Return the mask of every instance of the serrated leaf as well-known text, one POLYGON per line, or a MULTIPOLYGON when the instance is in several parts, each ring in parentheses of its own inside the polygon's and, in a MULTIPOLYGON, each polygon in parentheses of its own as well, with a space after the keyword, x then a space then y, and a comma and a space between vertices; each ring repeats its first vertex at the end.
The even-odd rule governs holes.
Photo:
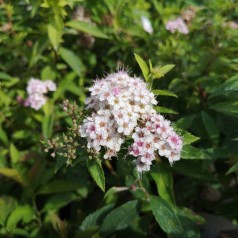
POLYGON ((137 62, 138 63, 144 77, 147 83, 149 80, 149 69, 146 63, 138 54, 134 53, 135 58, 137 62))
POLYGON ((63 60, 68 64, 70 68, 76 72, 80 77, 81 75, 82 70, 83 72, 84 67, 82 62, 80 58, 72 51, 68 49, 64 48, 60 48, 60 50, 59 52, 63 60))
POLYGON ((181 235, 180 237, 184 237, 182 236, 184 233, 183 228, 180 222, 175 210, 171 205, 161 198, 156 196, 151 196, 150 199, 150 204, 152 212, 156 220, 160 226, 167 234, 172 235, 172 234, 181 235))
POLYGON ((78 30, 96 37, 101 38, 108 39, 109 37, 109 36, 102 32, 97 26, 92 24, 93 23, 79 21, 75 20, 73 21, 67 22, 66 25, 67 26, 74 29, 78 30))
POLYGON ((104 193, 105 189, 105 181, 104 172, 101 164, 101 160, 97 160, 97 161, 92 159, 88 159, 87 162, 87 166, 90 173, 92 177, 96 183, 101 189, 104 193))
POLYGON ((215 123, 210 115, 204 111, 202 111, 201 114, 202 119, 203 123, 208 135, 213 142, 214 140, 217 144, 219 137, 219 132, 215 124, 215 123))
POLYGON ((90 214, 85 218, 80 226, 80 229, 83 231, 90 229, 91 227, 95 227, 101 225, 102 222, 105 216, 113 209, 114 205, 115 204, 109 204, 90 214))
POLYGON ((156 89, 151 91, 156 95, 161 96, 167 96, 176 97, 177 99, 178 96, 172 92, 167 90, 160 90, 156 89))
POLYGON ((157 67, 153 68, 152 73, 153 79, 158 79, 162 77, 165 77, 163 76, 169 72, 169 71, 173 69, 175 65, 171 65, 173 64, 170 65, 166 65, 161 67, 157 67))
POLYGON ((179 114, 177 112, 171 109, 165 107, 157 106, 156 105, 155 109, 157 112, 167 114, 179 114))
POLYGON ((225 114, 229 116, 238 117, 238 101, 224 101, 226 102, 221 102, 213 105, 209 107, 212 109, 225 114))
POLYGON ((162 198, 173 206, 175 205, 175 201, 173 189, 173 181, 171 171, 169 167, 165 164, 161 162, 160 163, 156 163, 156 164, 152 169, 150 173, 152 177, 156 184, 158 193, 161 198, 162 198))
POLYGON ((124 229, 129 226, 132 221, 138 216, 137 207, 137 201, 130 201, 116 208, 106 216, 101 227, 101 233, 103 236, 107 236, 118 230, 120 230, 124 229))
POLYGON ((223 94, 227 95, 231 95, 231 93, 237 93, 238 91, 238 75, 236 75, 232 77, 226 81, 221 85, 217 87, 216 88, 211 94, 209 97, 210 98, 223 94))

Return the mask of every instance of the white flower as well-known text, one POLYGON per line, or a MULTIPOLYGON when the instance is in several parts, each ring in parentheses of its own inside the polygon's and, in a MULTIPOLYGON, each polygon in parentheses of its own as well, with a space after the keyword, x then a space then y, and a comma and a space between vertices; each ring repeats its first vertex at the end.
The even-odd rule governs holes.
POLYGON ((149 19, 145 16, 141 16, 141 20, 142 24, 144 30, 150 34, 154 33, 153 32, 153 28, 149 19))

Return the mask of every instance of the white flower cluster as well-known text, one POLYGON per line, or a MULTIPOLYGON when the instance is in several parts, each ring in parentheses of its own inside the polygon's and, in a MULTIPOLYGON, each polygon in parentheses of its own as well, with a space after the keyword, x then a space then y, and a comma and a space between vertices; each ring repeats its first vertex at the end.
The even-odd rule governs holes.
POLYGON ((24 103, 25 106, 29 106, 34 109, 37 110, 38 110, 45 104, 47 99, 46 98, 44 95, 45 94, 49 91, 55 91, 56 89, 56 85, 53 81, 49 80, 42 81, 38 79, 33 78, 32 77, 28 83, 27 90, 28 96, 24 103))
POLYGON ((183 34, 188 34, 189 32, 189 30, 186 24, 183 19, 179 17, 179 18, 174 19, 176 20, 171 20, 167 22, 165 28, 172 33, 179 32, 183 34))
POLYGON ((155 157, 155 151, 158 150, 160 155, 168 158, 171 163, 179 159, 182 142, 181 138, 176 134, 171 126, 169 121, 164 119, 162 115, 158 115, 152 106, 157 104, 153 93, 148 90, 146 83, 139 78, 135 77, 130 77, 125 71, 120 71, 109 75, 104 79, 95 81, 95 84, 89 89, 91 96, 86 99, 87 108, 92 110, 91 116, 84 119, 83 123, 79 128, 81 136, 87 138, 88 148, 99 152, 102 146, 106 148, 105 159, 109 159, 117 154, 120 150, 122 144, 128 136, 132 136, 134 142, 129 148, 129 153, 137 158, 136 162, 137 170, 140 172, 149 170, 152 161, 155 157))

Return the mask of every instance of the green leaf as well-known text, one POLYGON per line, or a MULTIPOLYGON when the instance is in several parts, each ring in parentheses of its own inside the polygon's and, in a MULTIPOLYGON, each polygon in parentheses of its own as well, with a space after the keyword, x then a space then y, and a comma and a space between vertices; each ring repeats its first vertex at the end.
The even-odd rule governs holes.
POLYGON ((238 74, 225 81, 222 85, 221 85, 217 87, 216 88, 211 94, 209 98, 210 98, 223 94, 228 95, 228 96, 232 94, 233 93, 237 94, 238 90, 238 74))
POLYGON ((140 67, 141 70, 146 81, 147 83, 149 80, 149 69, 146 63, 138 54, 134 53, 135 58, 140 67))
POLYGON ((0 123, 0 140, 6 145, 8 145, 9 142, 7 134, 3 129, 0 123))
POLYGON ((183 131, 181 135, 183 139, 183 145, 191 144, 192 143, 200 139, 200 137, 195 136, 190 133, 186 131, 183 131))
POLYGON ((152 73, 153 80, 154 79, 164 77, 164 75, 168 73, 169 71, 173 69, 175 65, 171 65, 173 64, 169 65, 166 65, 161 67, 157 67, 153 68, 152 73))
POLYGON ((201 114, 202 120, 205 128, 208 134, 208 135, 212 141, 215 141, 217 143, 219 139, 219 132, 214 122, 214 121, 210 115, 204 111, 202 111, 201 114))
POLYGON ((182 153, 181 157, 184 159, 205 159, 206 157, 204 153, 199 149, 190 145, 185 145, 184 147, 183 145, 182 153))
POLYGON ((16 200, 11 197, 3 196, 5 197, 0 197, 0 224, 4 226, 8 218, 11 213, 15 208, 17 205, 17 204, 16 200))
POLYGON ((91 227, 95 227, 101 225, 102 222, 105 216, 113 209, 114 205, 115 204, 109 204, 92 213, 85 218, 80 226, 80 229, 83 231, 90 229, 91 227))
POLYGON ((171 109, 165 107, 157 106, 156 105, 155 109, 157 112, 167 114, 179 114, 177 112, 171 109))
POLYGON ((10 145, 10 152, 11 160, 13 164, 18 162, 20 158, 20 154, 18 150, 12 142, 10 145))
POLYGON ((104 198, 105 199, 110 196, 116 193, 129 190, 128 187, 112 187, 105 193, 104 198))
POLYGON ((63 22, 61 18, 55 16, 55 17, 51 19, 49 23, 47 28, 48 32, 48 36, 51 43, 55 51, 58 51, 59 46, 62 40, 61 40, 63 28, 63 22))
POLYGON ((238 162, 236 163, 227 171, 226 175, 230 174, 234 172, 237 172, 238 170, 238 162))
POLYGON ((221 102, 213 105, 209 107, 212 109, 225 114, 230 116, 237 117, 238 117, 238 101, 224 101, 226 102, 221 102))
POLYGON ((81 60, 78 56, 74 54, 74 52, 68 49, 64 48, 60 48, 60 52, 59 52, 63 60, 69 65, 71 69, 75 71, 79 76, 81 76, 81 72, 85 69, 84 68, 83 64, 81 60))
POLYGON ((87 166, 90 173, 92 177, 96 183, 101 189, 104 193, 105 189, 105 181, 104 172, 101 164, 101 160, 97 160, 97 161, 92 159, 88 159, 87 162, 87 166))
POLYGON ((66 25, 67 26, 74 29, 78 30, 96 37, 101 38, 107 39, 110 37, 104 33, 100 30, 100 28, 95 25, 91 24, 93 23, 86 22, 75 20, 73 21, 67 22, 66 25))
POLYGON ((101 233, 103 236, 107 236, 118 230, 120 230, 124 229, 129 226, 132 221, 138 216, 137 207, 137 201, 130 201, 116 208, 106 216, 103 223, 101 227, 101 233))
POLYGON ((176 214, 176 212, 171 205, 161 198, 156 196, 151 196, 150 199, 150 204, 152 212, 156 220, 160 226, 166 233, 170 235, 175 234, 182 238, 184 233, 183 230, 183 228, 176 214))
POLYGON ((165 164, 161 162, 159 162, 154 166, 150 173, 152 177, 156 184, 158 193, 160 197, 173 206, 175 206, 175 201, 173 189, 173 180, 170 168, 165 164))
POLYGON ((21 220, 23 223, 27 223, 31 221, 34 217, 34 213, 32 208, 28 205, 23 205, 25 206, 17 206, 11 213, 7 221, 7 229, 11 231, 15 230, 17 223, 19 223, 21 220))
POLYGON ((57 194, 50 197, 49 198, 45 204, 42 210, 42 212, 48 212, 50 210, 54 211, 58 211, 61 207, 65 206, 74 200, 78 199, 78 195, 77 195, 73 193, 64 193, 66 194, 59 193, 61 194, 57 194))
POLYGON ((176 97, 177 99, 178 96, 172 92, 167 90, 160 90, 156 89, 151 91, 156 95, 161 96, 167 96, 176 97))
POLYGON ((7 168, 0 168, 0 175, 1 175, 14 180, 22 185, 27 185, 27 183, 20 173, 15 169, 7 168))

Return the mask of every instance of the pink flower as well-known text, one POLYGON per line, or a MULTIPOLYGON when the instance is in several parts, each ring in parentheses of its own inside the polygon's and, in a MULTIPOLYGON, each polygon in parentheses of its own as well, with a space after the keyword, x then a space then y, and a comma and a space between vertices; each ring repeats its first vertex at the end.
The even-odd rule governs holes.
POLYGON ((168 21, 166 24, 165 28, 172 33, 175 33, 177 31, 183 34, 188 34, 189 32, 189 30, 186 24, 182 18, 176 18, 178 19, 168 21))

